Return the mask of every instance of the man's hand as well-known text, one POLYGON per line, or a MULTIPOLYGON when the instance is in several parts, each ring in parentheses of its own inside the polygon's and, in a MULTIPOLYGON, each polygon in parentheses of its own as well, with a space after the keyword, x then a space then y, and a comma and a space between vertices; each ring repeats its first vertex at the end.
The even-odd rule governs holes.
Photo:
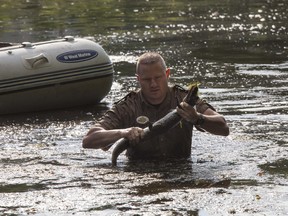
POLYGON ((90 129, 86 136, 83 139, 83 144, 82 144, 84 148, 90 148, 108 150, 112 145, 114 143, 118 140, 122 138, 124 138, 128 139, 131 144, 133 145, 137 144, 144 135, 144 131, 142 128, 136 127, 127 128, 123 129, 119 129, 107 130, 102 127, 98 125, 97 124, 94 128, 90 129))
POLYGON ((132 128, 127 128, 122 130, 122 135, 123 137, 128 139, 131 144, 134 145, 138 143, 139 143, 140 139, 143 138, 144 134, 144 130, 142 128, 138 127, 130 127, 132 128))
POLYGON ((179 107, 176 108, 179 115, 184 119, 189 122, 190 122, 195 125, 199 126, 204 130, 212 134, 226 136, 230 135, 229 134, 229 128, 224 117, 216 112, 209 108, 202 114, 198 113, 194 108, 185 102, 181 102, 179 107), (201 119, 202 117, 202 121, 201 123, 201 119))
POLYGON ((194 109, 195 108, 189 105, 189 104, 185 102, 181 102, 179 107, 176 108, 178 113, 181 117, 187 121, 193 123, 191 124, 195 124, 199 118, 199 113, 194 109))

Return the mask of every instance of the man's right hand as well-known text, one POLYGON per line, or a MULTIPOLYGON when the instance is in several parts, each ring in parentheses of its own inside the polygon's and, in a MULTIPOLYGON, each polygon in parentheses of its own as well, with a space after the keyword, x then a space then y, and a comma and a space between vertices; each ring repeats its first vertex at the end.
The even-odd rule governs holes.
POLYGON ((139 142, 144 135, 144 130, 142 128, 138 127, 131 127, 129 128, 123 129, 122 132, 122 136, 127 139, 128 139, 131 144, 134 145, 138 143, 139 143, 139 142))
POLYGON ((96 127, 90 129, 86 136, 84 136, 82 146, 85 148, 90 148, 107 150, 113 145, 110 145, 114 143, 119 139, 124 138, 128 139, 131 144, 133 145, 137 144, 144 135, 144 131, 142 128, 138 127, 133 127, 122 129, 118 129, 106 130, 102 127, 98 125, 94 126, 96 127))

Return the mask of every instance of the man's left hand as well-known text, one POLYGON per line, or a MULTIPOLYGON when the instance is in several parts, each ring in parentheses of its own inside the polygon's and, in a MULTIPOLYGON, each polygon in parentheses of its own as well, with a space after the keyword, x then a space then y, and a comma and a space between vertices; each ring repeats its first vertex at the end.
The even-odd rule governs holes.
POLYGON ((181 102, 180 105, 181 106, 176 108, 176 109, 178 113, 181 117, 187 121, 193 123, 191 124, 195 124, 196 123, 198 119, 200 114, 196 111, 194 107, 190 106, 189 104, 185 102, 181 102))

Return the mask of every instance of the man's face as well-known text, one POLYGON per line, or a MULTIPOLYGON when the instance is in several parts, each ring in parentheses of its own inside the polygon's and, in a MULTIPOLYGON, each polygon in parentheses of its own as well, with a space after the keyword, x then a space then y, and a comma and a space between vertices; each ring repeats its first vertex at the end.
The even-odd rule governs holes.
POLYGON ((160 104, 165 99, 168 89, 168 79, 170 71, 168 68, 165 72, 160 62, 155 63, 147 65, 141 64, 137 75, 137 78, 140 84, 142 91, 143 94, 146 100, 150 103, 154 105, 160 104))

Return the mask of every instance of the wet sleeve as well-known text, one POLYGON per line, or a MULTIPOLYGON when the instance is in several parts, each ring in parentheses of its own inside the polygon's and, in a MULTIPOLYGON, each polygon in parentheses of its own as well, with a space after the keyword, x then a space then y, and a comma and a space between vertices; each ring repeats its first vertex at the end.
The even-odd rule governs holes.
POLYGON ((199 98, 196 104, 196 108, 199 113, 203 113, 209 108, 213 110, 214 111, 216 111, 214 107, 208 103, 207 104, 206 100, 200 99, 199 98))
POLYGON ((113 129, 120 128, 120 124, 119 121, 120 117, 117 114, 117 113, 112 110, 110 110, 105 113, 105 114, 97 124, 98 125, 99 125, 105 129, 108 130, 113 129))
POLYGON ((135 121, 134 115, 135 111, 135 105, 133 101, 134 100, 127 100, 125 101, 115 105, 111 110, 107 111, 100 121, 99 122, 99 123, 105 130, 124 128, 130 127, 132 126, 135 121), (133 123, 133 119, 134 119, 134 122, 133 123))

